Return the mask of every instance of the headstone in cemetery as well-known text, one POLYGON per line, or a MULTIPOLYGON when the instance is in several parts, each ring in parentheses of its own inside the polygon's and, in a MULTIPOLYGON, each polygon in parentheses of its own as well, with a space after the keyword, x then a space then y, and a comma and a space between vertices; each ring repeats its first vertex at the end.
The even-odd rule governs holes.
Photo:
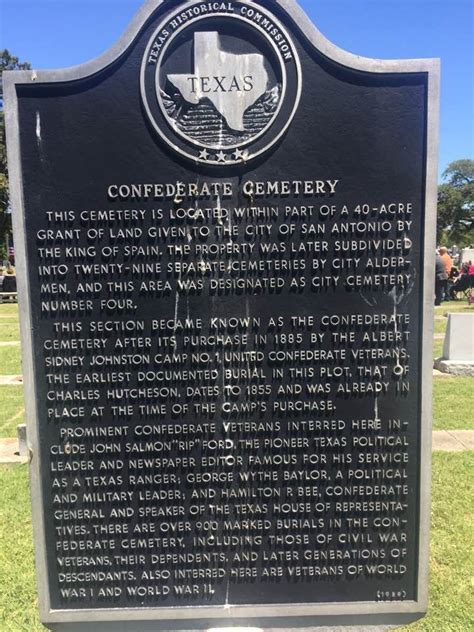
POLYGON ((470 262, 474 262, 474 249, 472 248, 466 248, 462 250, 461 255, 461 264, 464 264, 470 262))
POLYGON ((435 367, 444 373, 448 373, 467 376, 474 375, 474 314, 470 313, 449 313, 447 329, 443 349, 443 356, 435 360, 435 367))
POLYGON ((17 427, 18 449, 18 455, 25 458, 28 454, 27 438, 27 434, 26 430, 27 430, 26 424, 19 424, 17 427))
POLYGON ((37 569, 42 620, 62 630, 79 621, 85 630, 113 629, 176 628, 231 626, 389 625, 419 618, 427 607, 434 236, 435 232, 438 71, 437 61, 377 61, 353 56, 328 43, 293 1, 153 2, 147 2, 118 44, 100 59, 70 70, 14 72, 5 76, 9 153, 19 276, 37 569))

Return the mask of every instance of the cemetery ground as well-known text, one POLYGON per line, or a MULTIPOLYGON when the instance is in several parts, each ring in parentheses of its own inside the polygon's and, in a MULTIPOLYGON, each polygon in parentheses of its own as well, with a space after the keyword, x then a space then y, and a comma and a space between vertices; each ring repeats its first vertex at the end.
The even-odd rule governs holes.
MULTIPOLYGON (((433 456, 433 494, 431 546, 430 612, 424 620, 399 629, 411 632, 466 632, 473 629, 474 595, 474 562, 471 554, 474 528, 472 509, 474 505, 472 478, 474 451, 455 452, 435 452, 433 456)), ((27 465, 0 465, 0 632, 34 632, 46 629, 39 622, 37 614, 30 505, 28 493, 27 465)), ((473 378, 435 376, 434 382, 434 430, 474 430, 473 378)), ((18 305, 2 304, 0 308, 0 376, 21 375, 18 315, 18 305)), ((21 381, 16 385, 3 385, 0 377, 0 438, 15 437, 16 426, 24 421, 24 408, 21 381)), ((442 355, 443 338, 447 323, 446 312, 474 310, 466 301, 445 303, 436 309, 435 326, 434 357, 442 355)))

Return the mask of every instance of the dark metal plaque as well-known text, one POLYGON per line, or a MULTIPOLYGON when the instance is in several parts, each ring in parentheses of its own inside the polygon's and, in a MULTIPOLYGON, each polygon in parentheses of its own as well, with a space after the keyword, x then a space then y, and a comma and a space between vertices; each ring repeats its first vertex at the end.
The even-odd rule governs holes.
POLYGON ((19 272, 37 562, 42 619, 50 624, 114 622, 161 621, 161 626, 249 625, 288 626, 321 623, 396 623, 419 617, 426 609, 430 441, 432 260, 434 232, 438 74, 436 61, 381 62, 354 57, 327 43, 292 1, 154 2, 145 5, 120 43, 101 59, 71 70, 6 74, 7 121, 19 272))

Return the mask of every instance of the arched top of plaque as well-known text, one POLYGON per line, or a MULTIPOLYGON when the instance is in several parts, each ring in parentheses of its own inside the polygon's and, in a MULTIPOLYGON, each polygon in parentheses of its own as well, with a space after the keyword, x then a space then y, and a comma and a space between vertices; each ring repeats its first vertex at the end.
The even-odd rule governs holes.
POLYGON ((13 84, 40 84, 67 83, 90 78, 118 62, 140 38, 146 39, 140 72, 140 87, 142 104, 148 120, 157 136, 176 153, 198 164, 223 167, 247 163, 263 155, 283 137, 297 112, 305 79, 296 43, 298 36, 305 38, 322 56, 345 68, 366 73, 429 73, 435 80, 430 81, 430 97, 438 94, 438 60, 429 59, 397 60, 372 59, 354 55, 338 47, 325 38, 294 0, 234 0, 230 2, 147 0, 134 17, 122 37, 107 51, 95 59, 80 65, 58 70, 16 71, 5 75, 5 91, 13 84))

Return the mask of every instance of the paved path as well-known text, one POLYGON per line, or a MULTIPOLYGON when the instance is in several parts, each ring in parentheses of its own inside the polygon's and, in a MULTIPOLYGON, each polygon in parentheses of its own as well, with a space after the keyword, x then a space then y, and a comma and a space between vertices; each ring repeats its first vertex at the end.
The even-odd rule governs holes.
POLYGON ((474 450, 474 431, 470 430, 445 430, 441 431, 433 431, 433 450, 437 451, 458 452, 466 450, 474 450))
MULTIPOLYGON (((449 431, 433 431, 433 451, 454 452, 460 452, 468 450, 474 450, 474 430, 453 430, 449 431)), ((17 456, 18 444, 17 438, 9 438, 7 439, 0 439, 0 464, 23 463, 27 462, 27 457, 21 457, 17 456)))
POLYGON ((7 375, 5 376, 0 376, 0 386, 5 385, 17 385, 22 386, 23 384, 23 378, 20 374, 20 376, 11 375, 7 375))
POLYGON ((0 439, 0 464, 27 463, 27 457, 21 457, 17 455, 18 447, 18 440, 15 438, 11 438, 7 439, 0 439))
POLYGON ((21 346, 21 342, 19 341, 2 341, 4 342, 0 342, 0 347, 21 346))

